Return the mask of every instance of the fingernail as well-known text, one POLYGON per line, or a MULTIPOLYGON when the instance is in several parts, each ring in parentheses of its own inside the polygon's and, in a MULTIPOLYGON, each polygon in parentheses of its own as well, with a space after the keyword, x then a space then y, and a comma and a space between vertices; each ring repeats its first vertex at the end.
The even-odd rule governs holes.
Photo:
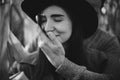
POLYGON ((52 32, 49 32, 47 33, 50 39, 53 40, 54 40, 55 36, 52 32))

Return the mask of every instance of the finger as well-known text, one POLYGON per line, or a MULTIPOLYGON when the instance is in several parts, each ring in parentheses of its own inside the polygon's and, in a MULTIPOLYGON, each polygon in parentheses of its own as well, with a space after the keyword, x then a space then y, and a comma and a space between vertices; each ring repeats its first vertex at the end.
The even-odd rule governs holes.
POLYGON ((10 32, 9 39, 9 43, 12 44, 21 44, 21 43, 17 38, 12 32, 10 32))
POLYGON ((48 56, 54 55, 50 53, 54 53, 52 51, 52 46, 50 46, 46 43, 45 43, 41 46, 41 50, 45 53, 44 54, 50 55, 48 56))
POLYGON ((50 40, 52 40, 53 41, 56 37, 53 32, 48 32, 47 35, 49 36, 50 40))
POLYGON ((24 72, 19 72, 21 73, 17 75, 13 80, 27 80, 29 79, 25 76, 24 72))
POLYGON ((51 51, 47 46, 43 46, 42 48, 41 46, 41 49, 45 55, 52 65, 55 65, 55 63, 52 59, 54 55, 49 53, 51 53, 51 51))
POLYGON ((46 34, 42 31, 41 30, 38 40, 38 44, 39 48, 44 44, 49 44, 49 45, 53 44, 51 40, 49 39, 47 35, 44 35, 46 34))
POLYGON ((16 80, 14 78, 21 73, 19 72, 9 77, 9 79, 16 80))
POLYGON ((40 36, 39 35, 37 40, 38 48, 42 48, 41 47, 44 43, 44 42, 40 36))
POLYGON ((53 42, 53 44, 61 45, 60 41, 58 40, 54 34, 55 33, 49 32, 47 34, 52 42, 53 42))
POLYGON ((43 41, 49 40, 49 39, 41 29, 40 35, 40 39, 43 41))

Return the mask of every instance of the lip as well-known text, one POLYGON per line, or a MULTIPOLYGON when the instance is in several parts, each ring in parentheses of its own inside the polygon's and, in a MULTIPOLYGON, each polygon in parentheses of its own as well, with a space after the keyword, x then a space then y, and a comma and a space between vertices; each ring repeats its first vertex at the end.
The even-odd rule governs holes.
POLYGON ((60 34, 53 32, 52 32, 56 37, 60 36, 60 34))
POLYGON ((57 34, 57 35, 54 36, 59 37, 61 36, 57 34))
POLYGON ((60 36, 60 34, 53 32, 54 33, 56 37, 60 36))
POLYGON ((61 35, 55 35, 56 37, 61 35))

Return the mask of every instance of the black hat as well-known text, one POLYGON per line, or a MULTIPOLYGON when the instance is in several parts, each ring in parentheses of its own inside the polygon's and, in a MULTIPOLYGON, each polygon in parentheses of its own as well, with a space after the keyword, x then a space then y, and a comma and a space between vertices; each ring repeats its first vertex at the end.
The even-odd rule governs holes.
POLYGON ((71 8, 72 11, 73 9, 73 13, 77 14, 75 13, 79 14, 82 22, 81 22, 84 26, 83 28, 82 26, 83 38, 87 39, 85 38, 87 38, 94 34, 96 32, 98 25, 98 18, 96 10, 93 8, 93 6, 84 0, 74 1, 76 0, 25 0, 22 5, 22 7, 26 14, 27 13, 35 22, 35 17, 45 5, 48 5, 52 2, 58 3, 61 2, 64 4, 65 4, 71 8), (76 12, 74 11, 77 10, 76 12))

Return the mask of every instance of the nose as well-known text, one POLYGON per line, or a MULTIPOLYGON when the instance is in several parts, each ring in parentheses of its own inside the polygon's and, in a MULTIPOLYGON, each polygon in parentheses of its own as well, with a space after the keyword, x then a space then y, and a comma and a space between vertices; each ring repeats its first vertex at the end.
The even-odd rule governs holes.
POLYGON ((47 22, 43 24, 43 27, 46 32, 54 31, 55 27, 54 28, 54 23, 52 21, 48 20, 47 22))

